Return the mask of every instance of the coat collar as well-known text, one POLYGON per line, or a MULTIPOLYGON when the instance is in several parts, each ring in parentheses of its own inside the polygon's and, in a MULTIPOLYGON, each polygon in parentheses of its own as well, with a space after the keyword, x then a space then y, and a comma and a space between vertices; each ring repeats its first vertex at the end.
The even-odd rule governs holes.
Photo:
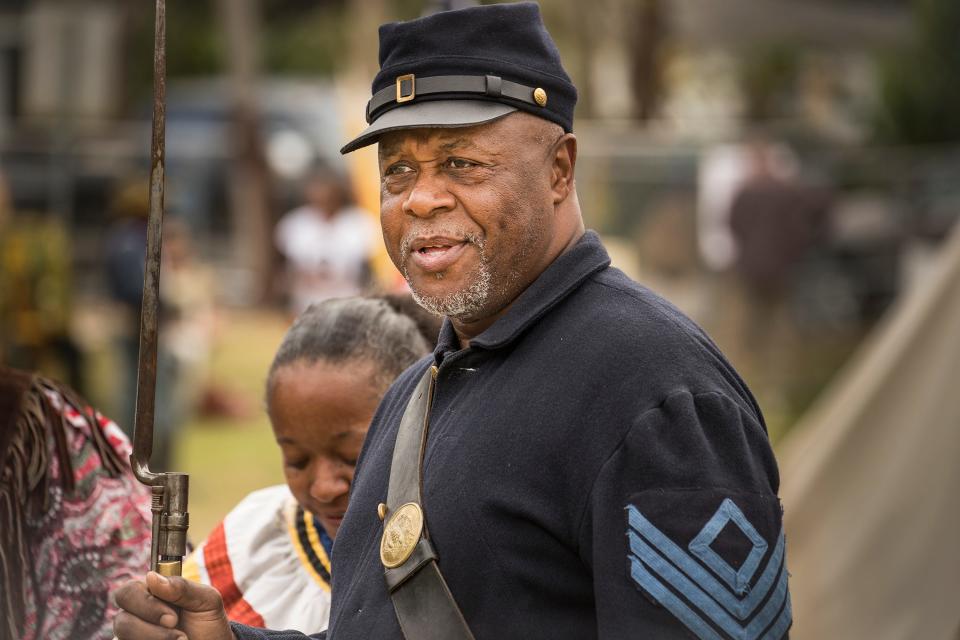
MULTIPOLYGON (((572 248, 555 259, 526 290, 521 293, 504 316, 470 342, 472 348, 496 349, 506 346, 580 286, 587 278, 610 265, 610 259, 597 234, 588 230, 572 248)), ((436 362, 440 363, 446 354, 460 350, 459 341, 449 319, 445 318, 434 354, 436 362)))

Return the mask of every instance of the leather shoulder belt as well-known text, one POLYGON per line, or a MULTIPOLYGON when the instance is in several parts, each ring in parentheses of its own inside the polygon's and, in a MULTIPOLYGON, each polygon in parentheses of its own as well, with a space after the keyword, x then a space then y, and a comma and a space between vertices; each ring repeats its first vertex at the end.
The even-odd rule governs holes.
POLYGON ((380 547, 380 558, 384 566, 385 580, 402 630, 406 640, 473 640, 473 636, 438 567, 436 554, 430 542, 422 505, 422 469, 437 369, 431 366, 424 374, 410 398, 399 427, 392 459, 386 505, 380 506, 380 514, 385 522, 380 547))

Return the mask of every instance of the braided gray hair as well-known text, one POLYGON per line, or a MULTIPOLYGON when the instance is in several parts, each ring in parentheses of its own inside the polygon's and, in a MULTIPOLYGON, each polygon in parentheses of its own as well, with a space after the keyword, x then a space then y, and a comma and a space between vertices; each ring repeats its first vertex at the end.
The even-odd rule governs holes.
POLYGON ((297 362, 313 363, 320 360, 332 363, 343 363, 349 361, 366 361, 375 365, 376 373, 373 383, 382 391, 405 369, 431 351, 439 325, 439 319, 424 317, 419 309, 415 310, 401 298, 394 296, 379 297, 358 297, 331 299, 311 305, 296 320, 283 339, 272 362, 266 384, 268 400, 277 370, 297 362))

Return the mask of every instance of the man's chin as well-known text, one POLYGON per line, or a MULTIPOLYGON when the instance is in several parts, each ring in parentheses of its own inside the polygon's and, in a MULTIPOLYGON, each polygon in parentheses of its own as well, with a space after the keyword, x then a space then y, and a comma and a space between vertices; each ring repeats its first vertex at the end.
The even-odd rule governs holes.
POLYGON ((475 286, 458 288, 447 288, 435 287, 423 288, 411 285, 411 291, 416 302, 429 312, 458 320, 467 321, 482 317, 487 299, 488 291, 483 288, 475 286))
POLYGON ((456 319, 475 317, 482 314, 491 291, 492 280, 490 271, 482 262, 474 268, 466 270, 456 269, 433 273, 420 270, 414 265, 405 265, 404 275, 418 304, 432 313, 456 319))
POLYGON ((432 274, 428 276, 422 276, 407 280, 412 291, 418 296, 425 298, 435 299, 439 300, 456 296, 470 288, 469 283, 458 282, 445 276, 438 278, 432 274))

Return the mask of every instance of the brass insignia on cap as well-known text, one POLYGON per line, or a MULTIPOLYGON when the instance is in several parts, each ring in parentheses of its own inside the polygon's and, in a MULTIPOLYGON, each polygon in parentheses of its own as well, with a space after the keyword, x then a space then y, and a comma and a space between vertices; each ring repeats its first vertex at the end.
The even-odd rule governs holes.
POLYGON ((396 77, 396 102, 401 103, 413 100, 416 94, 416 83, 414 74, 406 74, 396 77))
POLYGON ((533 95, 534 99, 537 104, 542 107, 546 106, 547 102, 547 92, 542 88, 538 87, 534 90, 533 95))
POLYGON ((423 512, 418 504, 411 502, 399 507, 393 514, 385 526, 380 545, 380 555, 382 564, 387 568, 395 568, 403 564, 411 555, 419 542, 423 528, 423 512))

